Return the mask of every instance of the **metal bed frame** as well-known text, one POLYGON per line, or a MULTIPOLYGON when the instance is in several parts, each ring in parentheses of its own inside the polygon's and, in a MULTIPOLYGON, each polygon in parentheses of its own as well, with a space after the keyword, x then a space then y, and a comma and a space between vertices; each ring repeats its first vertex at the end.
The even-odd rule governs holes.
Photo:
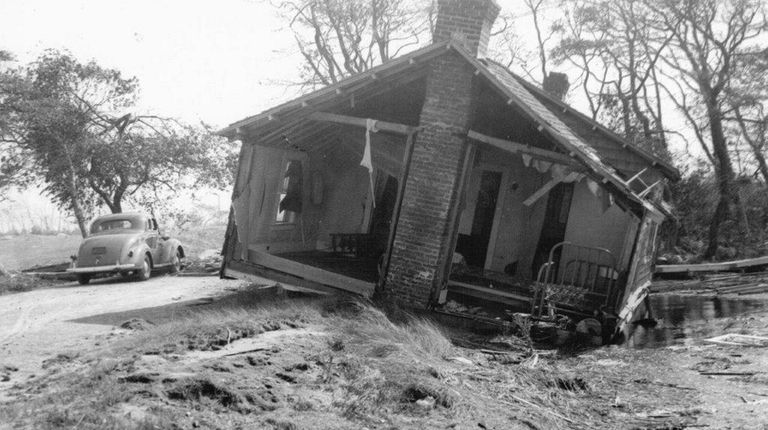
POLYGON ((614 312, 619 296, 619 274, 616 259, 608 249, 578 245, 568 242, 562 242, 555 245, 550 251, 548 260, 539 270, 537 280, 534 285, 531 315, 534 319, 554 319, 557 313, 594 317, 601 313, 614 312))

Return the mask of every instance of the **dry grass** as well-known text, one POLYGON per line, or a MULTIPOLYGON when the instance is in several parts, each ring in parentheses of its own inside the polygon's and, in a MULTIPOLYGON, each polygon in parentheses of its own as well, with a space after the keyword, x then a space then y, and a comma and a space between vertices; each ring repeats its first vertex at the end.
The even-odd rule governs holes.
POLYGON ((188 317, 154 327, 128 339, 116 347, 113 353, 122 353, 126 352, 162 354, 181 353, 190 350, 215 350, 239 339, 253 337, 264 332, 299 327, 318 322, 322 319, 321 312, 322 303, 302 300, 275 303, 271 301, 260 305, 230 309, 206 310, 195 313, 188 317))
POLYGON ((37 235, 25 234, 14 236, 0 236, 0 261, 7 271, 18 271, 35 266, 69 262, 71 255, 76 254, 82 237, 78 235, 37 235))
POLYGON ((262 301, 246 308, 201 312, 183 320, 151 327, 89 354, 51 365, 51 374, 24 388, 16 402, 0 407, 0 421, 31 427, 124 428, 178 427, 227 428, 331 428, 335 429, 380 428, 540 428, 552 429, 633 428, 632 416, 639 410, 651 410, 666 400, 637 394, 629 406, 616 407, 617 373, 609 378, 581 362, 570 363, 572 371, 564 371, 558 361, 533 355, 519 365, 451 344, 447 331, 427 320, 414 318, 395 324, 383 312, 369 304, 343 298, 310 300, 262 301), (257 337, 262 333, 296 327, 313 328, 318 335, 281 339, 267 350, 200 361, 185 359, 187 350, 214 350, 240 338, 257 337), (128 417, 125 409, 140 411, 128 417))

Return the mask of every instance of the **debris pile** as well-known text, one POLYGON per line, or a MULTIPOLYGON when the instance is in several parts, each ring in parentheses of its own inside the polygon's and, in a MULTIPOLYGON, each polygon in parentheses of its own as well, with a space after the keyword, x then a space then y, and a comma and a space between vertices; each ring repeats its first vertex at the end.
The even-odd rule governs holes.
POLYGON ((183 273, 188 274, 196 274, 200 273, 207 274, 215 274, 220 270, 223 258, 218 250, 212 249, 202 251, 195 259, 189 259, 185 265, 183 273))

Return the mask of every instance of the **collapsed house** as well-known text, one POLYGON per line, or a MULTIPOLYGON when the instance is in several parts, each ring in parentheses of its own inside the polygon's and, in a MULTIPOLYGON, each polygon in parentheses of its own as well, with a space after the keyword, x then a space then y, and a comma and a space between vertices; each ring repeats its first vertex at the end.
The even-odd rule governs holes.
MULTIPOLYGON (((414 308, 433 308, 449 301, 495 303, 531 313, 542 320, 557 313, 619 324, 628 322, 641 306, 651 279, 656 234, 666 212, 663 194, 664 183, 680 178, 676 169, 563 103, 558 97, 527 82, 485 56, 491 27, 500 9, 494 0, 439 0, 433 44, 229 126, 220 134, 243 141, 224 249, 223 276, 244 277, 255 274, 298 286, 330 287, 368 296, 378 291, 414 308)), ((555 78, 553 88, 565 93, 555 78)))

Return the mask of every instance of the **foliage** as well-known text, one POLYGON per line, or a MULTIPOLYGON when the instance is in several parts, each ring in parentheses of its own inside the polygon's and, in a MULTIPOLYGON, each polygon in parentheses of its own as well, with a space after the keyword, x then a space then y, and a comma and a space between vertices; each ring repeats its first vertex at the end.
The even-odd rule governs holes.
POLYGON ((25 82, 9 65, 13 60, 13 56, 8 52, 0 50, 0 201, 4 200, 8 189, 14 186, 25 184, 30 177, 26 174, 27 161, 22 151, 12 146, 6 145, 6 141, 10 139, 11 128, 13 121, 18 115, 13 108, 14 102, 17 98, 19 93, 24 89, 25 82))
MULTIPOLYGON (((704 161, 700 161, 696 166, 684 168, 683 180, 670 185, 671 198, 675 203, 675 217, 667 222, 665 231, 662 235, 662 254, 671 254, 682 256, 678 262, 689 261, 699 261, 708 237, 708 225, 718 201, 716 176, 704 161)), ((741 176, 735 182, 733 191, 739 195, 739 204, 734 211, 734 215, 724 221, 718 243, 719 247, 714 259, 719 260, 756 257, 768 253, 768 187, 764 182, 741 176)))
POLYGON ((186 125, 172 119, 151 115, 137 115, 131 112, 135 108, 139 87, 136 79, 123 77, 119 71, 102 67, 94 62, 82 63, 68 53, 48 50, 33 63, 5 74, 22 82, 12 87, 4 87, 1 96, 2 108, 15 113, 4 129, 5 153, 22 155, 31 161, 25 168, 44 184, 45 190, 61 207, 74 213, 84 237, 86 216, 99 206, 105 205, 113 212, 121 212, 125 199, 151 206, 151 196, 157 197, 160 189, 175 190, 204 184, 223 189, 230 183, 236 161, 235 148, 225 140, 213 136, 209 127, 186 125))

